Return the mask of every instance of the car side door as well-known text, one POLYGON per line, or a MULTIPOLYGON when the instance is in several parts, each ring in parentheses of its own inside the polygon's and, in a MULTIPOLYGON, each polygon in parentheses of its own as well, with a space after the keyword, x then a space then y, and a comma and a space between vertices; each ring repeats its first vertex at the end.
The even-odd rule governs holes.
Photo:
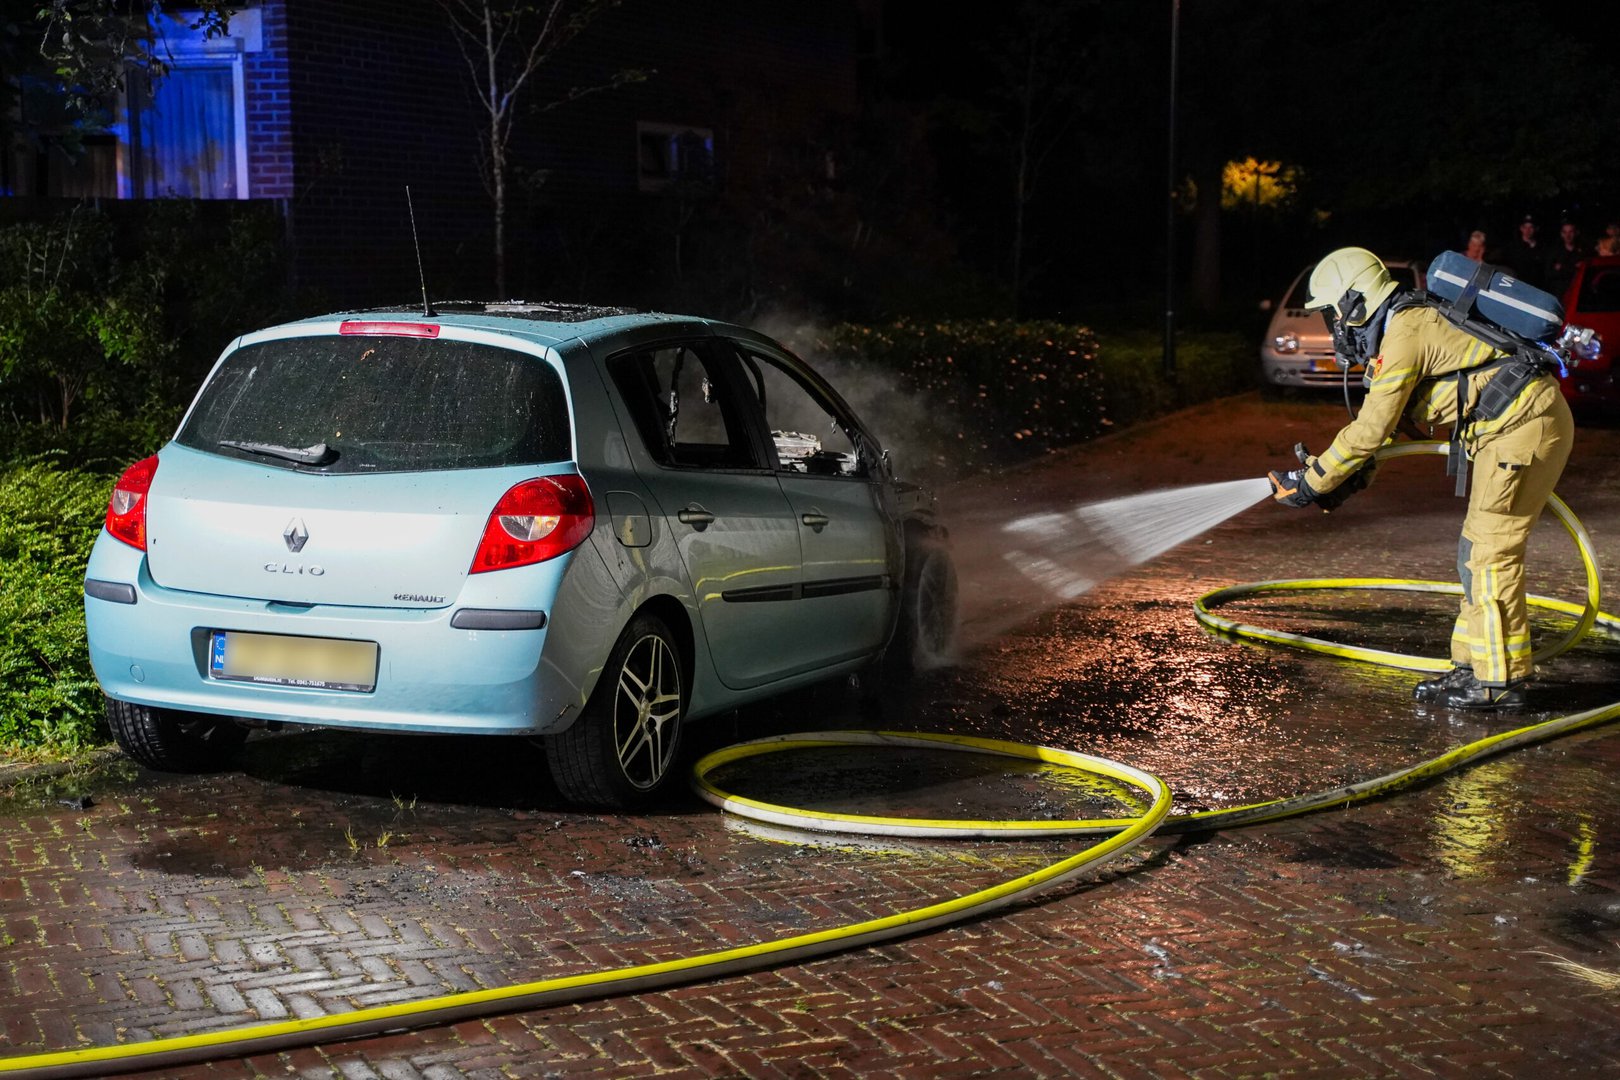
POLYGON ((630 416, 646 458, 636 466, 656 502, 684 563, 708 652, 720 681, 734 689, 753 688, 803 669, 801 633, 791 614, 799 593, 801 559, 798 520, 760 446, 741 393, 737 358, 707 339, 649 343, 610 356, 606 367, 630 416))
POLYGON ((801 361, 756 342, 726 339, 739 356, 755 418, 799 531, 802 567, 799 609, 794 616, 803 629, 803 647, 818 666, 826 666, 878 652, 888 641, 898 603, 901 530, 876 446, 841 399, 801 361))

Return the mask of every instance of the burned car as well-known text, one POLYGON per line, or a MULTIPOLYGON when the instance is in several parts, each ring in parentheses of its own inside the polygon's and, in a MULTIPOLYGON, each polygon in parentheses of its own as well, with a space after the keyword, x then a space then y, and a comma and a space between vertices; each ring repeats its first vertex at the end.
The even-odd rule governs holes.
POLYGON ((340 313, 258 330, 230 343, 205 381, 171 441, 118 479, 86 571, 85 603, 90 653, 115 738, 128 755, 157 770, 196 770, 224 765, 252 726, 306 725, 388 732, 537 736, 562 795, 581 805, 624 808, 644 804, 669 786, 687 722, 819 680, 905 665, 949 647, 956 587, 944 529, 929 493, 899 479, 879 440, 823 378, 777 341, 742 327, 700 318, 565 305, 510 303, 340 313))

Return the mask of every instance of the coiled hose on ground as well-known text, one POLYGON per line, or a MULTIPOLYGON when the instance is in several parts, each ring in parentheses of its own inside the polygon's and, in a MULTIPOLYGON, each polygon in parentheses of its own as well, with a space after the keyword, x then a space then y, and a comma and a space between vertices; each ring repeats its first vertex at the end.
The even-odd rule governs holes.
MULTIPOLYGON (((866 946, 938 928, 1007 907, 1095 869, 1157 833, 1201 832, 1241 826, 1359 802, 1422 782, 1492 755, 1603 724, 1620 716, 1619 702, 1482 738, 1389 774, 1313 794, 1171 817, 1171 791, 1161 779, 1135 767, 1072 751, 982 738, 941 734, 851 731, 780 736, 738 744, 706 756, 695 767, 694 784, 701 797, 728 813, 767 823, 821 831, 904 837, 989 838, 1082 835, 1102 837, 1083 850, 1030 873, 959 897, 849 925, 681 958, 301 1019, 279 1021, 133 1043, 0 1058, 0 1075, 34 1078, 87 1077, 277 1051, 729 976, 866 946), (831 813, 771 804, 725 792, 709 779, 722 764, 817 747, 881 746, 969 752, 1061 766, 1100 776, 1141 792, 1148 808, 1136 816, 1062 821, 928 820, 831 813)), ((1459 594, 1459 584, 1397 579, 1295 579, 1231 586, 1203 595, 1194 606, 1196 620, 1214 631, 1244 639, 1295 646, 1344 658, 1417 671, 1444 671, 1449 661, 1344 645, 1236 622, 1213 613, 1220 605, 1244 597, 1284 592, 1338 589, 1399 590, 1459 594)), ((1581 605, 1534 595, 1531 605, 1576 617, 1574 628, 1535 654, 1541 662, 1567 650, 1595 627, 1620 635, 1620 619, 1600 611, 1600 579, 1589 535, 1556 494, 1548 505, 1575 541, 1586 573, 1586 599, 1581 605)), ((1445 443, 1409 443, 1380 450, 1379 459, 1445 452, 1445 443)))

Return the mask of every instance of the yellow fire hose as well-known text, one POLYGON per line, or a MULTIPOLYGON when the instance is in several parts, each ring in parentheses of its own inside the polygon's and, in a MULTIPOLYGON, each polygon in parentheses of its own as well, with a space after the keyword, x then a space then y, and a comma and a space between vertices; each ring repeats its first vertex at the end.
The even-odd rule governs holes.
MULTIPOLYGON (((1163 780, 1131 766, 1071 751, 981 738, 938 734, 850 731, 780 736, 734 745, 706 756, 694 768, 694 785, 702 798, 730 813, 767 823, 825 831, 895 836, 999 838, 1101 834, 1099 842, 1034 872, 952 899, 854 924, 657 963, 642 964, 321 1016, 121 1044, 0 1059, 0 1074, 30 1078, 94 1076, 270 1052, 731 976, 932 930, 1000 909, 1079 876, 1130 850, 1156 832, 1202 832, 1250 824, 1371 799, 1451 771, 1478 759, 1608 722, 1620 715, 1620 702, 1486 737, 1380 777, 1314 794, 1168 818, 1172 794, 1163 780), (830 813, 770 804, 722 791, 709 778, 719 766, 767 754, 857 744, 966 752, 1045 763, 1106 778, 1142 792, 1149 809, 1135 816, 1063 821, 930 820, 830 813)), ((1458 594, 1461 586, 1436 582, 1381 579, 1298 579, 1229 587, 1206 594, 1194 604, 1197 621, 1213 630, 1242 638, 1301 647, 1335 656, 1418 671, 1444 670, 1448 662, 1352 646, 1242 624, 1214 615, 1213 608, 1240 597, 1287 591, 1376 588, 1458 594)), ((1535 596, 1533 605, 1578 617, 1575 629, 1536 655, 1542 661, 1566 650, 1594 626, 1620 634, 1620 620, 1598 610, 1600 583, 1590 538, 1566 505, 1554 495, 1549 504, 1575 540, 1586 571, 1587 593, 1583 606, 1535 596)), ((1446 451, 1443 443, 1418 443, 1384 449, 1379 458, 1446 451)))

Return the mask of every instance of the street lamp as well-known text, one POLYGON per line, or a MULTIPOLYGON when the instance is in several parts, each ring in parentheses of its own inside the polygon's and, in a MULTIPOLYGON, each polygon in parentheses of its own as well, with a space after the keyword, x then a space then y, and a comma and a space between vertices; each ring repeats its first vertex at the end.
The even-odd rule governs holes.
POLYGON ((1176 113, 1180 0, 1171 0, 1170 66, 1169 81, 1167 174, 1166 179, 1166 259, 1164 340, 1163 351, 1163 371, 1167 380, 1175 380, 1176 364, 1174 334, 1175 312, 1175 231, 1176 151, 1176 113))

